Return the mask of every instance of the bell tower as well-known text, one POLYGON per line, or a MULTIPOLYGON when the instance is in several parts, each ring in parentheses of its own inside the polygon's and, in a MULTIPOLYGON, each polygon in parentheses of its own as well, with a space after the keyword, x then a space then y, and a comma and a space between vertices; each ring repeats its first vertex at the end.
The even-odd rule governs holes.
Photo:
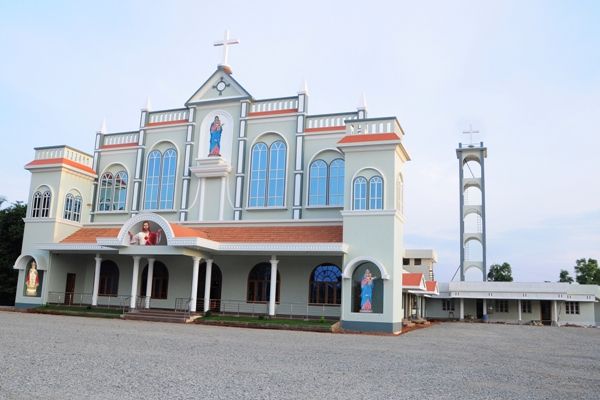
POLYGON ((460 218, 460 280, 465 282, 465 273, 472 268, 478 269, 482 274, 482 280, 486 281, 487 277, 486 264, 486 234, 485 199, 485 176, 484 161, 487 156, 487 149, 482 142, 475 145, 472 141, 472 134, 480 132, 471 130, 462 133, 470 135, 471 140, 468 145, 460 142, 456 152, 459 163, 460 218))

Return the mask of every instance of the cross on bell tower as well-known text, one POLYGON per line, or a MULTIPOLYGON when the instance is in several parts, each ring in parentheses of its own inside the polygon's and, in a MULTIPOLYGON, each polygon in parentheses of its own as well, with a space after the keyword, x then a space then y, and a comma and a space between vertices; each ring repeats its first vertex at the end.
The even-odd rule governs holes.
POLYGON ((229 30, 226 30, 224 36, 224 40, 213 42, 215 47, 223 46, 223 62, 218 65, 230 70, 232 68, 228 64, 228 58, 229 46, 241 43, 238 39, 232 39, 229 34, 229 30))

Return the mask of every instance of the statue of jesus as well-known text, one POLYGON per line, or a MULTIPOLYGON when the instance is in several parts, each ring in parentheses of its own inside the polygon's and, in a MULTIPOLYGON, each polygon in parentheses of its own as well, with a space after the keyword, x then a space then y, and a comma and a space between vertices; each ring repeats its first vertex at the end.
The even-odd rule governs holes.
POLYGON ((142 225, 142 231, 134 235, 130 232, 128 232, 130 240, 130 244, 147 245, 155 245, 160 242, 162 230, 158 229, 155 233, 151 231, 149 221, 144 221, 142 225))

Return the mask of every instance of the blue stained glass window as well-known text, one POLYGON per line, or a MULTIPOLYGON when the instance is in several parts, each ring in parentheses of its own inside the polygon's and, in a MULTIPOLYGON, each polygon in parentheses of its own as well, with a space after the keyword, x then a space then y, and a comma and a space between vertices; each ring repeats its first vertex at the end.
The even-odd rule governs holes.
POLYGON ((160 178, 160 172, 161 154, 158 150, 154 150, 149 154, 148 159, 146 181, 144 203, 144 209, 158 209, 158 198, 160 178))
POLYGON ((327 199, 326 193, 327 191, 327 165, 325 161, 321 160, 312 161, 310 168, 309 187, 309 205, 315 206, 326 205, 327 199))
POLYGON ((314 269, 311 275, 309 287, 309 303, 318 304, 341 304, 341 278, 342 274, 340 269, 338 266, 331 264, 321 264, 314 269))
POLYGON ((269 154, 269 172, 267 188, 268 188, 268 199, 267 206, 284 206, 285 178, 286 156, 286 146, 284 142, 280 141, 277 141, 270 145, 269 154))
POLYGON ((383 209, 383 195, 382 197, 383 189, 383 179, 379 176, 373 176, 369 181, 369 209, 374 210, 379 210, 383 209))
POLYGON ((366 210, 367 204, 367 194, 366 192, 367 182, 366 178, 360 176, 354 179, 354 187, 353 210, 366 210))
POLYGON ((331 162, 330 166, 329 183, 329 204, 333 206, 343 206, 344 200, 344 159, 336 159, 331 162))
POLYGON ((173 209, 174 197, 177 156, 175 149, 169 149, 164 152, 162 162, 162 170, 160 188, 160 196, 159 209, 173 209))
POLYGON ((115 210, 125 210, 127 190, 127 186, 128 176, 125 171, 120 171, 115 175, 114 180, 114 195, 112 209, 115 210))
POLYGON ((250 186, 249 207, 265 207, 266 183, 267 159, 267 146, 263 143, 257 143, 252 147, 251 163, 250 186))

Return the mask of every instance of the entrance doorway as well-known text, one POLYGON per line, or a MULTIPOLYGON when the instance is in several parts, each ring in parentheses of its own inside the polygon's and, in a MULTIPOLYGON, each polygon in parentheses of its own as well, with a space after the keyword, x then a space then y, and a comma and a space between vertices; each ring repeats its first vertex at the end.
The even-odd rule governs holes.
MULTIPOLYGON (((217 264, 213 263, 211 271, 210 305, 209 308, 212 311, 219 311, 221 302, 222 280, 222 274, 220 269, 217 264)), ((197 311, 204 311, 204 306, 205 282, 206 278, 206 263, 202 263, 199 267, 198 285, 197 292, 197 311)))
POLYGON ((76 275, 75 273, 67 273, 66 282, 65 293, 65 297, 64 304, 67 305, 72 305, 73 303, 75 289, 76 275))
POLYGON ((549 301, 540 301, 541 317, 541 322, 545 325, 551 325, 552 320, 551 311, 551 302, 549 301))
POLYGON ((482 319, 483 317, 483 300, 481 299, 477 299, 476 304, 476 318, 478 319, 482 319))

